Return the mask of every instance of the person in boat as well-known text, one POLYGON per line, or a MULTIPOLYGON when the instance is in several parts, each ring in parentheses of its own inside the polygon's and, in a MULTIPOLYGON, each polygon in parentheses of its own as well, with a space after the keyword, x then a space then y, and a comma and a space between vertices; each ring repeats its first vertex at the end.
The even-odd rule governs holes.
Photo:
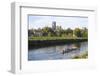
POLYGON ((67 48, 66 47, 63 51, 62 49, 62 54, 66 53, 67 52, 67 48))
POLYGON ((62 50, 62 54, 64 54, 64 50, 62 50))
POLYGON ((62 54, 67 53, 71 51, 79 49, 78 47, 73 47, 71 48, 64 48, 66 49, 62 50, 62 54))

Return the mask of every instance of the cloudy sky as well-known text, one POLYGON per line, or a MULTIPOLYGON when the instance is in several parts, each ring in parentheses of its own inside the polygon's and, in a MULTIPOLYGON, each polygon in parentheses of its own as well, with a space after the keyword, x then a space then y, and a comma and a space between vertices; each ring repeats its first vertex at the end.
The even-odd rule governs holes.
POLYGON ((29 22, 28 26, 29 24, 29 29, 33 29, 31 28, 35 29, 42 28, 46 26, 52 27, 52 22, 55 21, 56 21, 57 26, 61 25, 60 26, 64 29, 71 28, 73 29, 77 27, 81 28, 84 27, 89 27, 87 26, 88 24, 88 18, 86 17, 64 17, 58 16, 60 17, 56 16, 38 16, 33 15, 29 16, 29 22))

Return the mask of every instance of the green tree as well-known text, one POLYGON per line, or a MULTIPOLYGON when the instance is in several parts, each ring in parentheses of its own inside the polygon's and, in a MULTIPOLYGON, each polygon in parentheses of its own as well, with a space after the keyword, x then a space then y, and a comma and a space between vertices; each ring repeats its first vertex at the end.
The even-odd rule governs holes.
POLYGON ((70 28, 69 28, 65 30, 65 33, 69 36, 73 36, 73 30, 70 28))
POLYGON ((34 34, 34 29, 29 29, 28 32, 28 36, 33 36, 34 34))
POLYGON ((80 28, 75 28, 74 33, 75 36, 78 37, 82 37, 81 30, 80 28))
POLYGON ((83 37, 87 38, 88 36, 88 29, 86 28, 84 28, 81 30, 82 36, 83 37))
POLYGON ((53 35, 50 31, 48 34, 49 37, 52 37, 53 35))
POLYGON ((60 37, 62 33, 62 29, 63 30, 61 26, 57 26, 56 29, 56 35, 60 37))
POLYGON ((43 36, 56 36, 56 32, 51 29, 53 28, 48 27, 44 27, 42 30, 43 36))

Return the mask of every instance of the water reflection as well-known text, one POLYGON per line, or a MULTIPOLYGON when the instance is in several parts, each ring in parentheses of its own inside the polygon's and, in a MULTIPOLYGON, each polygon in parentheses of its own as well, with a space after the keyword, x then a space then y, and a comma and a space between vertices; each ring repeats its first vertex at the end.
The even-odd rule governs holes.
POLYGON ((32 50, 28 51, 28 60, 49 60, 62 59, 70 59, 75 55, 77 55, 85 51, 88 51, 88 42, 81 42, 81 43, 67 44, 56 46, 42 48, 34 49, 30 49, 32 50), (67 52, 63 54, 63 50, 65 50, 66 49, 74 49, 71 51, 67 52))

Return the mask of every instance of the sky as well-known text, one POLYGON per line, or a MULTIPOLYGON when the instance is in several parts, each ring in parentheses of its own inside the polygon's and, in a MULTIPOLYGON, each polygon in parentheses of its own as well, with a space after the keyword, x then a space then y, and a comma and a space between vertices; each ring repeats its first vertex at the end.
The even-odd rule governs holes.
POLYGON ((56 25, 59 26, 60 26, 64 29, 65 29, 69 28, 74 29, 78 27, 79 28, 83 28, 84 27, 88 28, 88 18, 86 17, 69 17, 65 16, 67 17, 59 16, 40 16, 36 15, 38 16, 34 15, 29 15, 28 20, 29 21, 28 24, 29 28, 27 29, 36 29, 46 27, 44 26, 52 27, 52 22, 55 21, 56 21, 56 25))

